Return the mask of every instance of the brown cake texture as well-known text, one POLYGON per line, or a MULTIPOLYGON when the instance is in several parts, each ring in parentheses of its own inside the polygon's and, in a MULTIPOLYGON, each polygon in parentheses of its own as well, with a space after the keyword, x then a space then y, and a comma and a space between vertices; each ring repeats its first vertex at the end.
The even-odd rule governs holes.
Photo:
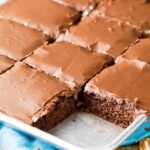
POLYGON ((150 110, 150 83, 150 55, 149 51, 150 47, 150 40, 145 33, 149 33, 149 6, 149 2, 145 0, 74 0, 10 0, 0 6, 0 112, 16 119, 43 130, 49 130, 75 111, 81 110, 90 112, 98 116, 122 127, 126 127, 130 124, 141 114, 148 114, 150 110))

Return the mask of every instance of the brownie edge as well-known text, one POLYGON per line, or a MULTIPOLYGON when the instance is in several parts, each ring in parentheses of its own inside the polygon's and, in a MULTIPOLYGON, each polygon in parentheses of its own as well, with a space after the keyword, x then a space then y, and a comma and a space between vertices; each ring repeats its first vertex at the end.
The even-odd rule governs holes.
POLYGON ((49 101, 42 109, 33 116, 33 121, 31 125, 45 131, 47 131, 55 126, 67 117, 72 113, 75 111, 76 100, 74 98, 73 94, 68 92, 62 92, 61 95, 56 96, 49 101))
POLYGON ((146 112, 146 111, 143 110, 139 108, 138 107, 135 102, 131 102, 121 99, 111 96, 113 97, 105 96, 103 97, 94 93, 85 92, 84 96, 86 100, 85 107, 84 111, 92 113, 103 119, 113 123, 120 126, 121 127, 125 128, 129 126, 139 115, 146 112))

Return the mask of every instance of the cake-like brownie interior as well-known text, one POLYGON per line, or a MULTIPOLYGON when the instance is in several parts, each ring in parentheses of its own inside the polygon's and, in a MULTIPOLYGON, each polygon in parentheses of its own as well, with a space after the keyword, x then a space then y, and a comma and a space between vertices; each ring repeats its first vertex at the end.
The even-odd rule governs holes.
POLYGON ((98 95, 94 93, 88 93, 88 92, 84 94, 86 102, 85 107, 85 111, 90 112, 102 118, 115 124, 120 126, 121 127, 125 128, 129 126, 140 114, 145 113, 147 112, 143 110, 138 107, 135 102, 130 102, 124 99, 120 99, 112 96, 113 97, 108 97, 110 96, 106 95, 103 97, 102 98, 100 93, 100 95, 98 95))

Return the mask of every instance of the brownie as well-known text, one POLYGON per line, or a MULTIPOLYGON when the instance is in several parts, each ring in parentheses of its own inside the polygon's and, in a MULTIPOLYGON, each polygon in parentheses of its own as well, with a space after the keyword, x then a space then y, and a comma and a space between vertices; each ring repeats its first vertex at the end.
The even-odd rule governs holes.
POLYGON ((122 57, 132 60, 134 59, 142 61, 149 63, 150 63, 150 40, 148 37, 147 39, 143 39, 139 40, 136 44, 131 46, 126 52, 126 53, 123 54, 122 57))
POLYGON ((61 41, 62 42, 56 42, 53 44, 43 46, 34 51, 33 55, 30 56, 23 61, 32 67, 33 67, 41 71, 44 71, 45 73, 55 77, 63 81, 71 88, 79 87, 83 86, 86 82, 96 74, 101 71, 104 67, 108 66, 113 63, 113 59, 110 57, 106 55, 102 54, 100 54, 90 51, 87 49, 77 45, 74 45, 70 43, 61 41))
POLYGON ((62 39, 73 43, 76 44, 86 47, 99 53, 103 53, 108 54, 114 57, 116 57, 123 53, 126 49, 128 47, 139 38, 141 33, 140 33, 135 29, 128 25, 124 23, 113 20, 107 18, 93 17, 88 17, 84 19, 76 26, 71 27, 69 31, 63 36, 58 40, 60 40, 62 39))
POLYGON ((150 79, 150 65, 144 62, 139 61, 135 60, 129 60, 121 58, 120 58, 115 65, 105 69, 99 74, 89 81, 85 87, 84 91, 85 101, 87 111, 89 111, 109 121, 121 126, 122 127, 126 127, 134 121, 140 114, 144 114, 150 111, 150 91, 149 93, 150 85, 149 83, 150 79))
POLYGON ((18 23, 24 24, 26 26, 37 29, 44 32, 46 34, 48 34, 52 36, 56 36, 58 33, 63 31, 63 30, 71 25, 78 20, 80 16, 79 12, 78 12, 72 8, 62 5, 51 0, 31 0, 33 1, 27 0, 13 0, 11 1, 10 1, 0 7, 0 18, 6 19, 10 19, 18 23))
POLYGON ((98 12, 103 15, 115 18, 121 20, 122 20, 138 28, 140 28, 144 30, 150 30, 150 16, 147 14, 150 14, 150 5, 149 0, 106 0, 99 4, 99 5, 97 9, 97 13, 98 12))
POLYGON ((41 32, 29 28, 23 27, 25 26, 6 20, 0 20, 0 55, 4 55, 11 58, 15 60, 21 60, 30 54, 38 47, 45 43, 47 39, 41 32))
POLYGON ((34 126, 44 130, 47 130, 51 128, 63 119, 67 117, 75 108, 75 104, 74 95, 70 89, 64 84, 58 80, 43 73, 39 72, 20 62, 17 62, 11 69, 0 75, 0 112, 1 112, 9 116, 20 120, 26 123, 34 126))
POLYGON ((1 74, 14 65, 15 61, 9 58, 2 55, 0 55, 0 74, 1 74))
POLYGON ((150 83, 150 63, 149 47, 150 39, 140 39, 149 36, 150 24, 150 17, 148 16, 150 9, 150 4, 148 0, 54 0, 10 0, 0 6, 0 112, 43 130, 48 130, 56 125, 76 110, 85 111, 90 112, 98 116, 123 127, 127 127, 141 114, 147 114, 150 110, 150 83))

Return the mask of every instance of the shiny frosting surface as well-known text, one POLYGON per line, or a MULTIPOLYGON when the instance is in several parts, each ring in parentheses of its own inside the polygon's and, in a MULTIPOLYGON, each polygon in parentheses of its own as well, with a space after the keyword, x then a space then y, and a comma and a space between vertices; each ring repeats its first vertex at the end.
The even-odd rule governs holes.
POLYGON ((150 40, 149 38, 147 39, 142 39, 134 45, 129 48, 123 56, 124 58, 131 59, 131 60, 134 59, 142 61, 149 63, 150 63, 150 40))
POLYGON ((79 16, 79 14, 75 9, 62 5, 51 0, 12 0, 1 6, 0 7, 0 18, 9 19, 14 21, 25 25, 26 26, 34 28, 42 31, 46 34, 54 35, 60 33, 58 32, 64 29, 62 28, 68 27, 73 24, 73 23, 79 16))
POLYGON ((150 30, 150 16, 147 14, 150 14, 150 4, 149 0, 106 0, 99 4, 98 11, 103 14, 107 16, 114 17, 114 18, 122 20, 127 22, 130 23, 130 24, 142 29, 150 30), (128 7, 125 7, 126 6, 128 7))
POLYGON ((73 43, 81 45, 85 47, 89 47, 92 50, 102 53, 108 54, 114 57, 118 56, 119 55, 124 52, 126 48, 130 46, 131 44, 137 40, 140 35, 140 33, 135 29, 121 22, 119 22, 105 18, 93 17, 86 17, 88 18, 84 19, 76 26, 71 27, 69 31, 64 35, 64 39, 73 43))
POLYGON ((22 25, 6 20, 0 20, 0 55, 4 55, 11 58, 15 60, 20 60, 32 53, 36 48, 40 46, 46 42, 46 37, 44 37, 42 33, 38 31, 28 28, 27 28, 22 25))
POLYGON ((27 58, 24 62, 25 62, 29 65, 36 68, 36 69, 41 70, 66 82, 70 87, 75 86, 80 86, 82 85, 97 73, 103 69, 105 65, 110 64, 108 63, 112 62, 112 58, 103 54, 99 54, 94 52, 90 52, 88 49, 66 42, 61 41, 63 42, 57 42, 53 44, 47 45, 40 48, 35 51, 34 54, 27 58))

